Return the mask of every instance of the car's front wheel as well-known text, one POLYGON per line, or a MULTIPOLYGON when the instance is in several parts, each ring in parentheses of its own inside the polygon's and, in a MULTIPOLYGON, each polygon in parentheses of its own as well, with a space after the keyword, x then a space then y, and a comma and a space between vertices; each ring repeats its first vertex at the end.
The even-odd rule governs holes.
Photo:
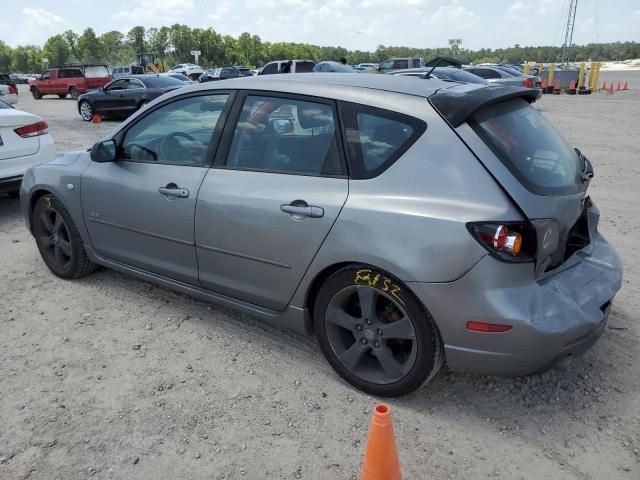
POLYGON ((32 213, 32 228, 40 254, 48 267, 56 276, 66 279, 78 278, 90 274, 95 270, 96 266, 88 257, 85 250, 79 233, 69 213, 60 200, 50 194, 46 194, 37 200, 32 213))
POLYGON ((414 391, 434 377, 443 363, 443 347, 438 330, 430 314, 402 282, 385 272, 370 266, 347 266, 328 278, 320 289, 314 305, 314 329, 323 353, 336 372, 352 385, 372 395, 388 397, 404 395, 414 391))
POLYGON ((91 121, 92 118, 94 113, 92 107, 88 101, 84 100, 80 102, 79 110, 81 118, 85 121, 91 121))

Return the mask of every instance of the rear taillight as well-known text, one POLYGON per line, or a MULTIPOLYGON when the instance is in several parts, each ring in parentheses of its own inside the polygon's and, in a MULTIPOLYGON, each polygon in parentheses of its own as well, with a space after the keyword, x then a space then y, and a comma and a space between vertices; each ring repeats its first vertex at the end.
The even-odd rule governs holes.
POLYGON ((17 92, 17 91, 15 87, 11 85, 9 85, 8 90, 9 90, 9 94, 16 94, 17 92))
POLYGON ((522 81, 522 84, 524 87, 531 88, 535 87, 535 80, 533 79, 527 78, 522 81))
POLYGON ((21 137, 26 138, 33 137, 46 134, 48 133, 48 125, 46 121, 41 121, 14 129, 14 132, 21 137))
POLYGON ((526 262, 533 261, 535 257, 536 242, 534 229, 527 222, 508 222, 504 223, 483 222, 479 223, 471 223, 467 224, 468 229, 477 241, 495 257, 503 261, 516 262, 526 262))

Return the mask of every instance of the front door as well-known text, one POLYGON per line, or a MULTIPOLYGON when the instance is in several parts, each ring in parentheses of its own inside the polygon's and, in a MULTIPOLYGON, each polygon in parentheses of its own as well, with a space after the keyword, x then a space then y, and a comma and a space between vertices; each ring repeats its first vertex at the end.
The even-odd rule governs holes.
POLYGON ((197 284, 197 266, 194 242, 194 217, 197 194, 211 161, 229 96, 228 94, 181 96, 151 111, 116 135, 118 146, 118 161, 103 163, 93 162, 82 176, 82 199, 84 216, 93 247, 98 254, 111 259, 184 282, 197 284))
POLYGON ((224 136, 231 139, 220 151, 214 168, 209 171, 200 190, 196 212, 196 244, 201 284, 210 290, 268 308, 280 310, 288 304, 309 265, 332 227, 348 196, 348 184, 333 102, 255 93, 239 100, 234 122, 229 122, 224 136))

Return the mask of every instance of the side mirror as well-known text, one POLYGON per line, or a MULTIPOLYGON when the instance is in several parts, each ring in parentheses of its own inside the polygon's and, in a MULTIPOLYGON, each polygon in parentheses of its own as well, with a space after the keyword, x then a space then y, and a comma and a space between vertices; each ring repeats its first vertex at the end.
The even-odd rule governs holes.
POLYGON ((90 153, 91 160, 97 162, 111 162, 116 160, 117 154, 117 149, 115 140, 111 139, 112 140, 108 140, 96 143, 93 146, 90 153))
POLYGON ((292 132, 294 130, 294 126, 292 120, 288 119, 273 119, 272 122, 272 127, 274 132, 279 135, 285 135, 292 132))
POLYGON ((103 88, 102 86, 97 89, 100 91, 104 91, 104 86, 103 88))

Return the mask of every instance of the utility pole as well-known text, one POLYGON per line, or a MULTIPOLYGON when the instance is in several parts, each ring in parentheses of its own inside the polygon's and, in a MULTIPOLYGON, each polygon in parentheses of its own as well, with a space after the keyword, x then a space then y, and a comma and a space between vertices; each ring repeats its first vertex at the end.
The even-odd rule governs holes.
POLYGON ((577 8, 578 0, 569 0, 569 7, 566 27, 565 32, 565 37, 564 42, 562 46, 562 52, 561 63, 568 63, 570 59, 570 54, 575 21, 576 12, 577 8))

